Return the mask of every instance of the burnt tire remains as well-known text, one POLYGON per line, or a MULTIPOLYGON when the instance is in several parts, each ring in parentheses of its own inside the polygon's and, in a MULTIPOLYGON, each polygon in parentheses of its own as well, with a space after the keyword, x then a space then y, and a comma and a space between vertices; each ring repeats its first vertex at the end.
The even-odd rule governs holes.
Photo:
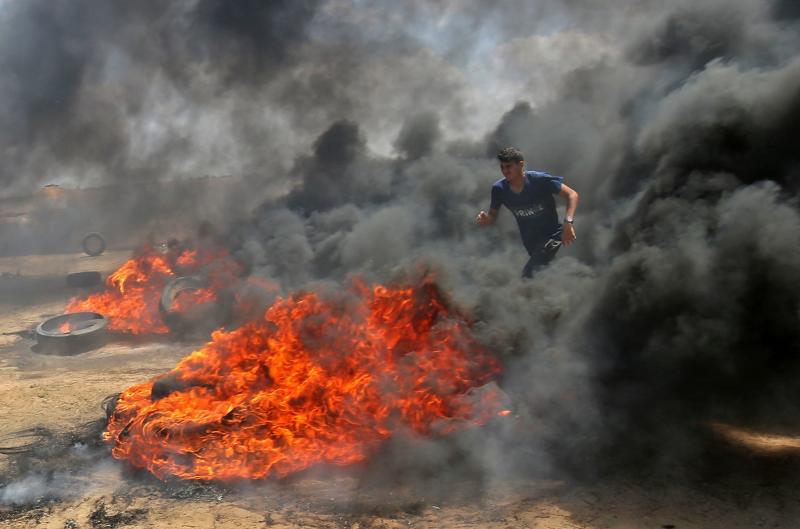
POLYGON ((98 233, 88 233, 83 239, 81 243, 81 247, 86 254, 90 256, 99 256, 106 250, 106 243, 103 237, 98 233))
POLYGON ((77 354, 103 345, 108 337, 106 328, 109 321, 102 314, 90 312, 75 312, 77 313, 64 314, 47 319, 40 323, 36 328, 35 333, 38 346, 40 351, 45 353, 66 355, 77 354))

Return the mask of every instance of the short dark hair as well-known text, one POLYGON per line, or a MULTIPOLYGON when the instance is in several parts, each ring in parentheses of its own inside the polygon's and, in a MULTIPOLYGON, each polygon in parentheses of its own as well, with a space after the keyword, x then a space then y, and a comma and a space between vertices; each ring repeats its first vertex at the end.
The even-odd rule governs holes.
POLYGON ((505 163, 515 162, 518 163, 524 161, 523 153, 518 149, 513 147, 507 147, 497 152, 497 158, 500 162, 505 163))

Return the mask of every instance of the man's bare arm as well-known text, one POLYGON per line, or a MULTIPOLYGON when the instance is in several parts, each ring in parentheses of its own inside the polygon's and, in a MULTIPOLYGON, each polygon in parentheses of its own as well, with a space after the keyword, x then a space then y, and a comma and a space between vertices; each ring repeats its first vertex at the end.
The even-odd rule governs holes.
MULTIPOLYGON (((562 183, 559 195, 567 199, 566 217, 572 219, 575 215, 579 199, 579 195, 576 191, 565 184, 562 183)), ((562 241, 565 245, 569 245, 576 239, 576 235, 573 224, 570 222, 565 222, 562 231, 562 241)))
POLYGON ((478 215, 476 219, 476 224, 483 226, 487 226, 492 224, 496 221, 498 214, 498 209, 490 208, 488 213, 482 210, 478 215))
POLYGON ((579 200, 579 195, 576 191, 565 184, 562 184, 559 196, 564 197, 567 201, 567 205, 566 216, 570 217, 574 217, 577 207, 579 200))

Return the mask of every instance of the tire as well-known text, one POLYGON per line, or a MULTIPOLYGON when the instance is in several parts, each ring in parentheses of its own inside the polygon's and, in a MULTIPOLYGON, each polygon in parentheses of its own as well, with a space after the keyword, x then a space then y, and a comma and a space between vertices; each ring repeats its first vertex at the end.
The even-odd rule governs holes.
POLYGON ((207 338, 208 332, 221 326, 227 321, 229 310, 225 307, 230 307, 232 302, 228 302, 216 296, 214 300, 186 307, 178 311, 177 300, 181 293, 207 288, 207 282, 200 276, 184 276, 172 279, 164 287, 159 305, 160 314, 166 326, 170 328, 171 334, 175 337, 183 338, 195 336, 207 338))
POLYGON ((98 233, 88 233, 83 239, 81 243, 81 247, 86 254, 93 257, 101 255, 106 250, 106 243, 103 237, 98 233))
POLYGON ((68 274, 66 278, 67 285, 74 287, 91 287, 100 284, 102 280, 100 272, 96 271, 87 271, 85 272, 80 272, 68 274))
POLYGON ((64 314, 43 320, 37 327, 35 332, 38 346, 41 351, 50 354, 59 354, 64 355, 77 354, 103 345, 107 338, 106 327, 109 321, 99 313, 87 312, 78 312, 76 313, 64 314), (60 329, 63 324, 69 324, 71 328, 65 332, 60 329))
POLYGON ((181 335, 188 333, 193 323, 183 315, 175 311, 176 300, 179 294, 185 291, 195 291, 203 288, 204 284, 200 278, 193 276, 184 276, 174 278, 167 283, 164 288, 160 299, 159 308, 163 321, 172 332, 181 335))
POLYGON ((162 291, 162 295, 160 299, 159 310, 164 314, 170 314, 174 312, 176 298, 181 292, 188 291, 195 291, 204 287, 204 283, 200 278, 193 276, 175 277, 167 283, 162 291))

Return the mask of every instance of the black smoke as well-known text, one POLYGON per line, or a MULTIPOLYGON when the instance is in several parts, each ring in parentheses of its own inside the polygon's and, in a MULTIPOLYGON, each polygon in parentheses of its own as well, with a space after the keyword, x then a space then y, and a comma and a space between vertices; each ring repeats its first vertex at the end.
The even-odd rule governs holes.
POLYGON ((354 273, 385 279, 400 277, 420 261, 430 267, 455 297, 474 311, 481 336, 501 354, 511 369, 502 381, 518 405, 517 423, 488 442, 504 447, 472 454, 493 469, 512 467, 499 453, 508 452, 518 468, 546 468, 549 454, 569 468, 641 468, 667 470, 707 454, 710 421, 781 427, 797 425, 798 334, 800 218, 797 211, 798 155, 794 147, 800 91, 797 61, 780 46, 796 40, 786 26, 772 23, 769 12, 743 1, 732 12, 718 13, 719 4, 665 8, 642 18, 625 35, 616 55, 608 55, 557 78, 558 97, 535 105, 521 99, 479 141, 442 144, 434 114, 415 114, 406 120, 395 141, 397 160, 371 153, 353 123, 335 123, 317 138, 313 158, 299 158, 294 167, 304 178, 289 196, 296 239, 306 241, 310 278, 345 280, 354 273), (475 212, 486 205, 494 152, 506 144, 522 147, 529 165, 563 175, 582 195, 578 244, 530 283, 519 282, 516 268, 522 264, 513 225, 502 224, 493 232, 478 232, 471 223, 475 212), (335 138, 341 154, 321 164, 320 147, 335 138), (337 167, 333 175, 321 167, 337 167))
POLYGON ((515 404, 514 416, 491 433, 458 437, 456 453, 489 478, 544 468, 602 467, 620 459, 667 469, 668 462, 695 457, 704 448, 697 435, 709 421, 796 426, 800 298, 800 230, 797 141, 800 106, 797 18, 788 2, 587 2, 554 1, 512 2, 491 9, 476 1, 457 7, 431 1, 390 7, 374 1, 353 5, 341 2, 17 3, 5 10, 2 26, 19 28, 16 37, 4 31, 0 63, 13 73, 0 86, 4 185, 33 188, 59 168, 79 182, 179 178, 201 171, 243 175, 247 198, 261 204, 253 210, 245 200, 226 203, 217 216, 231 220, 245 211, 248 220, 221 227, 237 257, 287 290, 346 283, 355 275, 388 282, 431 272, 456 303, 473 313, 476 332, 507 364, 502 383, 515 404), (530 282, 518 278, 526 257, 507 211, 492 230, 478 230, 473 217, 488 206, 490 184, 500 177, 492 155, 508 144, 522 148, 530 167, 561 175, 581 194, 576 243, 530 282))
POLYGON ((178 94, 184 105, 215 105, 227 94, 261 88, 281 73, 295 48, 302 41, 319 3, 315 2, 229 2, 206 0, 168 4, 149 2, 123 2, 108 5, 91 1, 13 3, 4 7, 0 20, 4 29, 0 63, 6 78, 0 90, 4 104, 0 119, 3 131, 0 145, 6 154, 3 171, 5 185, 57 177, 64 172, 76 172, 77 184, 89 179, 81 172, 98 171, 97 180, 170 177, 176 163, 198 154, 188 130, 178 129, 161 144, 148 149, 145 157, 138 155, 144 131, 131 130, 131 120, 164 118, 158 112, 187 112, 179 108, 153 108, 178 94))

